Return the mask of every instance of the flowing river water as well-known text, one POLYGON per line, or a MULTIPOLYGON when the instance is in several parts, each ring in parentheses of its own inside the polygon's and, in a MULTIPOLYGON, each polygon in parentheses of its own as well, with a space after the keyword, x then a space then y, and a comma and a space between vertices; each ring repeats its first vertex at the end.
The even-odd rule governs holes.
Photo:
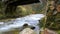
POLYGON ((40 28, 38 25, 39 24, 39 20, 40 20, 46 15, 40 14, 30 14, 32 15, 27 15, 27 16, 14 19, 11 19, 11 21, 5 22, 0 22, 0 34, 20 34, 17 32, 21 32, 19 31, 23 30, 23 26, 24 24, 28 24, 29 28, 31 27, 35 27, 34 32, 35 30, 36 34, 39 34, 40 28), (14 32, 16 33, 13 33, 14 32))

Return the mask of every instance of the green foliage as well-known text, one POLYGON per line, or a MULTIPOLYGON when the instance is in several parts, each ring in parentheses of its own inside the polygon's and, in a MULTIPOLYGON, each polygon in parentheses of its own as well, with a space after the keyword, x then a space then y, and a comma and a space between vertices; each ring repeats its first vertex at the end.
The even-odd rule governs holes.
POLYGON ((45 27, 45 22, 46 24, 45 20, 45 16, 44 19, 43 17, 41 21, 40 19, 40 23, 39 26, 41 27, 45 27))
POLYGON ((31 9, 33 8, 29 9, 28 9, 22 6, 18 6, 16 11, 18 15, 24 16, 28 15, 32 13, 32 10, 31 9))
POLYGON ((60 30, 59 29, 58 34, 60 34, 60 30))

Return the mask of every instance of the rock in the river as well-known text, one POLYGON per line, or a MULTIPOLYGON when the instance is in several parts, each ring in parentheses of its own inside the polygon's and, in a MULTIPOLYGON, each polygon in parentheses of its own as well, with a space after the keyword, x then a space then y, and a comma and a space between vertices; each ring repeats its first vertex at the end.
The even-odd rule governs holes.
POLYGON ((29 28, 25 28, 24 30, 19 33, 21 34, 36 34, 35 31, 29 28))

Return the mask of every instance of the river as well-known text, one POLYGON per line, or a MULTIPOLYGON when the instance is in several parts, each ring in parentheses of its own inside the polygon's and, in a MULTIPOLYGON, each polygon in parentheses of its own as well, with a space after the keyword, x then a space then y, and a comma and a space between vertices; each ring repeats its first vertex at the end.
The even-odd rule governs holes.
MULTIPOLYGON (((39 20, 40 20, 46 15, 42 14, 30 14, 32 15, 27 15, 27 16, 14 19, 10 20, 12 21, 4 22, 0 22, 0 34, 2 34, 2 33, 14 30, 18 29, 16 30, 20 30, 24 27, 23 26, 25 23, 29 25, 30 26, 35 27, 34 32, 35 30, 37 34, 39 34, 40 28, 38 25, 39 24, 39 20)), ((10 32, 10 34, 11 34, 11 33, 10 32)))

